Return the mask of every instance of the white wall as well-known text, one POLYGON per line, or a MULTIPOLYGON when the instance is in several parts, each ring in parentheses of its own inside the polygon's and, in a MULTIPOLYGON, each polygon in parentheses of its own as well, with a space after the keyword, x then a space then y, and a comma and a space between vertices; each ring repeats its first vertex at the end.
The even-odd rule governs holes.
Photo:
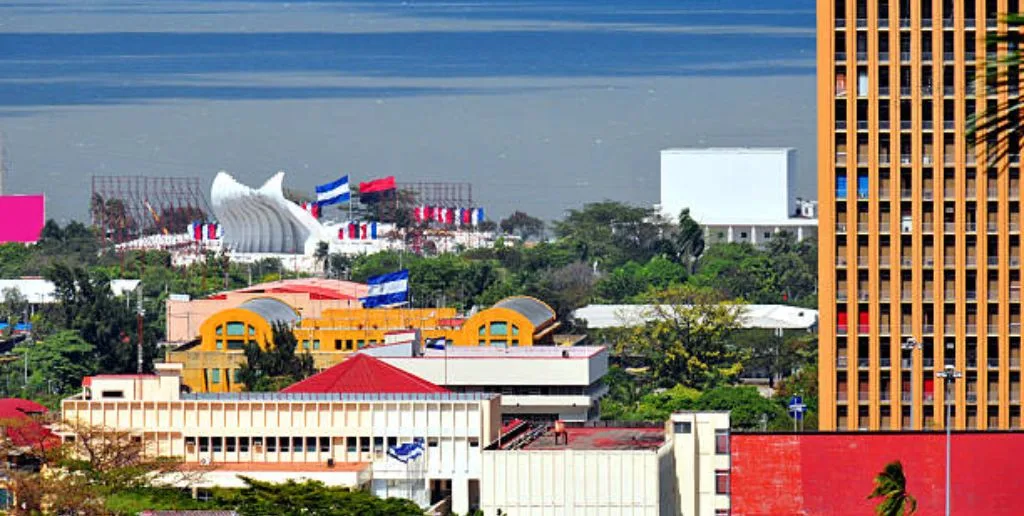
POLYGON ((658 515, 663 512, 659 476, 661 462, 671 460, 671 455, 660 450, 565 450, 504 450, 484 452, 481 482, 481 508, 487 516, 495 515, 499 508, 506 514, 517 516, 569 516, 658 515))
POLYGON ((789 216, 796 199, 795 186, 790 179, 796 175, 796 155, 794 149, 738 149, 669 149, 661 151, 660 202, 663 213, 674 221, 683 208, 690 208, 692 216, 700 223, 749 223, 762 220, 782 220, 789 216))

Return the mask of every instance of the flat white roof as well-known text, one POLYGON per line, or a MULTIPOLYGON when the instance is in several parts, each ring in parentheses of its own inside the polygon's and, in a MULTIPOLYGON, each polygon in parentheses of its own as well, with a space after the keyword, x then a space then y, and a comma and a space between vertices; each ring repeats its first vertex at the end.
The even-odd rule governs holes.
POLYGON ((590 358, 607 349, 603 346, 530 346, 505 348, 489 346, 450 346, 445 350, 424 348, 423 358, 446 358, 450 359, 465 358, 492 358, 515 359, 552 359, 575 358, 590 358))
POLYGON ((787 147, 711 147, 703 148, 676 147, 664 149, 660 152, 667 153, 779 153, 793 151, 795 148, 787 147))
MULTIPOLYGON (((0 279, 0 296, 5 290, 12 289, 21 293, 29 303, 46 304, 55 302, 54 296, 55 285, 51 282, 42 278, 20 278, 18 279, 0 279)), ((134 291, 139 284, 141 280, 127 279, 114 279, 110 281, 110 286, 115 296, 120 296, 128 292, 134 291)))
MULTIPOLYGON (((744 328, 775 329, 809 329, 818 322, 818 310, 782 305, 752 305, 743 305, 742 322, 744 328)), ((598 329, 637 326, 653 319, 655 305, 588 305, 573 312, 574 318, 586 320, 589 328, 598 329)))
POLYGON ((818 219, 790 218, 792 219, 765 220, 761 221, 722 222, 716 222, 712 221, 702 222, 700 223, 705 226, 783 226, 787 227, 806 226, 818 226, 818 219))

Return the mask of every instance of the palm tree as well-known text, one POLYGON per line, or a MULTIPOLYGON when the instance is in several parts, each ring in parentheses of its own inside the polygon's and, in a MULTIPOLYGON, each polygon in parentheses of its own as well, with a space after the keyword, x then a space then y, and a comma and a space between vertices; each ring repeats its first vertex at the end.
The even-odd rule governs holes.
POLYGON ((917 509, 917 500, 906 491, 906 479, 901 462, 895 461, 886 465, 883 470, 874 479, 874 489, 867 499, 883 498, 881 502, 876 506, 876 513, 880 516, 908 516, 914 514, 917 509))
POLYGON ((314 258, 323 268, 325 278, 328 274, 328 269, 330 250, 328 242, 320 241, 317 245, 314 255, 314 258))
MULTIPOLYGON (((1024 14, 1011 13, 1005 16, 1003 20, 1007 27, 1006 33, 993 34, 988 37, 986 47, 992 49, 1001 47, 1009 49, 1003 58, 986 63, 985 82, 990 91, 1011 92, 1008 101, 970 116, 967 122, 967 135, 969 150, 981 143, 985 143, 988 164, 997 164, 1002 158, 1020 153, 1021 140, 1024 135, 1024 104, 1015 93, 1019 91, 1021 78, 1019 74, 1022 62, 1019 46, 1021 37, 1020 32, 1024 25, 1024 14)), ((978 92, 979 97, 985 92, 978 92)), ((976 86, 968 84, 969 88, 976 86)))

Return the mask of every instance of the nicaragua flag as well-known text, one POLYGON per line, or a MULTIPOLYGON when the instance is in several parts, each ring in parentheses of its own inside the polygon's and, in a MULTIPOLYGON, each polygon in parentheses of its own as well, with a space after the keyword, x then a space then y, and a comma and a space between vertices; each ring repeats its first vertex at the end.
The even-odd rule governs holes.
POLYGON ((381 306, 396 305, 408 302, 409 292, 408 287, 409 273, 408 269, 372 277, 367 280, 369 288, 367 297, 360 298, 364 308, 372 308, 381 306))
POLYGON ((328 205, 350 201, 349 179, 347 175, 335 181, 325 184, 316 186, 317 202, 320 205, 328 205))
POLYGON ((421 439, 417 439, 412 442, 404 443, 400 445, 389 447, 387 455, 401 462, 406 463, 422 456, 424 452, 423 444, 421 439))

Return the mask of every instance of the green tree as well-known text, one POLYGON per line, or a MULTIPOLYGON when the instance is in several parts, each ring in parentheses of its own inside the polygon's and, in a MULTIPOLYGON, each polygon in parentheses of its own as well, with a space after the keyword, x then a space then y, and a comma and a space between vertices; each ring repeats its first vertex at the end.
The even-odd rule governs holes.
POLYGON ((380 499, 367 492, 359 490, 352 491, 339 487, 329 487, 320 482, 314 481, 298 482, 292 479, 282 483, 263 482, 243 477, 247 487, 241 490, 233 492, 224 491, 216 493, 216 503, 220 506, 238 511, 242 516, 255 515, 261 516, 272 514, 287 516, 419 516, 424 512, 413 501, 394 498, 380 499))
POLYGON ((652 208, 635 206, 611 201, 587 204, 580 210, 571 210, 565 219, 554 224, 555 234, 561 239, 559 245, 572 251, 575 259, 590 264, 597 262, 604 270, 611 270, 629 261, 645 262, 666 248, 665 235, 669 226, 652 208))
POLYGON ((771 400, 762 396, 754 386, 719 386, 703 393, 697 401, 696 409, 708 411, 730 411, 731 428, 739 430, 757 430, 761 428, 763 418, 766 418, 766 423, 770 429, 780 429, 791 421, 786 414, 786 410, 771 400))
POLYGON ((678 218, 678 228, 675 235, 674 241, 675 249, 681 263, 685 265, 688 271, 692 273, 699 257, 702 255, 705 245, 703 228, 697 221, 693 219, 688 208, 684 208, 681 212, 678 218))
MULTIPOLYGON (((84 341, 92 345, 95 349, 100 372, 124 373, 137 371, 136 344, 138 337, 136 329, 136 318, 132 308, 128 307, 123 300, 117 299, 110 287, 110 279, 101 272, 90 273, 81 267, 70 267, 59 262, 46 271, 45 277, 54 283, 58 308, 47 314, 47 320, 41 327, 75 330, 84 341)), ((149 323, 144 328, 144 367, 149 370, 156 352, 157 330, 149 323)), ((146 314, 150 323, 157 318, 153 310, 146 314)))
POLYGON ((723 298, 715 291, 682 285, 651 295, 650 321, 627 332, 626 342, 619 342, 616 352, 640 355, 651 370, 654 384, 667 387, 680 383, 686 387, 705 388, 734 380, 742 370, 745 355, 732 343, 732 336, 740 326, 740 306, 723 298))
POLYGON ((80 386, 82 378, 96 373, 98 364, 94 352, 94 346, 85 341, 75 331, 63 330, 35 343, 22 345, 13 350, 23 358, 27 353, 30 386, 37 391, 45 391, 51 394, 75 392, 80 386))
POLYGON ((906 478, 900 461, 895 461, 885 465, 884 469, 874 477, 874 488, 868 499, 881 498, 880 502, 876 507, 876 514, 880 516, 908 516, 916 513, 917 507, 916 498, 909 494, 906 487, 906 478))
POLYGON ((272 329, 272 338, 262 346, 254 342, 247 344, 244 348, 246 363, 241 366, 238 373, 238 381, 245 385, 246 390, 253 392, 275 391, 312 375, 315 371, 313 358, 308 351, 299 354, 297 351, 298 343, 290 326, 283 322, 275 322, 272 329))
POLYGON ((524 212, 517 210, 504 219, 499 222, 499 227, 504 233, 517 235, 524 240, 529 240, 534 237, 542 236, 545 226, 544 222, 540 219, 529 215, 524 212))

